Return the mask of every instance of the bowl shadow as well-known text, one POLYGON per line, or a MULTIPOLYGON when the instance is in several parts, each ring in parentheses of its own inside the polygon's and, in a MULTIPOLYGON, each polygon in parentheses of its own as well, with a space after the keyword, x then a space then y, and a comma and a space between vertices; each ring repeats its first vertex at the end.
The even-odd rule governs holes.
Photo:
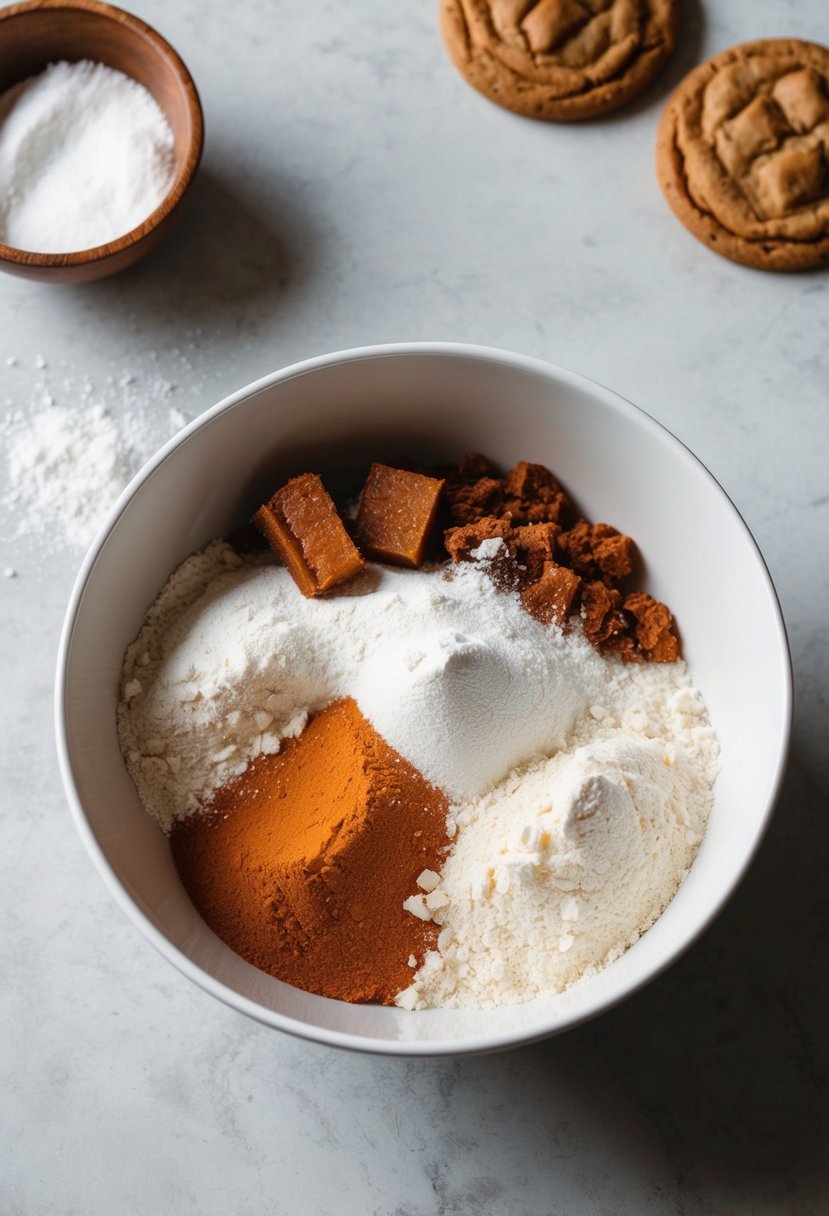
POLYGON ((258 206, 213 169, 203 167, 194 183, 183 220, 152 254, 135 266, 108 280, 63 289, 96 329, 101 347, 105 347, 111 335, 120 335, 127 325, 136 328, 148 347, 163 347, 194 333, 213 344, 238 346, 240 330, 250 333, 269 324, 285 302, 289 288, 296 288, 309 274, 313 247, 306 228, 277 196, 268 196, 267 205, 258 206), (285 222, 277 227, 272 218, 281 215, 285 222))

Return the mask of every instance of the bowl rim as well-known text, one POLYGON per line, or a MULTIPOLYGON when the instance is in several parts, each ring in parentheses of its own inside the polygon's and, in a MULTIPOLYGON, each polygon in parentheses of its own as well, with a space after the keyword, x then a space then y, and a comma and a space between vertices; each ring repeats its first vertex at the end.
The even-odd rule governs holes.
POLYGON ((525 1045, 576 1027, 615 1007, 664 973, 695 943, 721 912, 740 885, 766 833, 784 779, 791 740, 793 705, 793 681, 790 649, 779 598, 759 546, 733 501, 700 459, 665 426, 617 392, 588 377, 548 361, 489 346, 441 341, 419 341, 362 346, 301 360, 258 379, 220 400, 166 442, 135 476, 116 501, 85 556, 71 592, 61 632, 57 658, 54 710, 58 762, 64 789, 77 828, 92 860, 119 906, 157 950, 183 974, 226 1005, 266 1025, 298 1037, 336 1047, 377 1054, 414 1057, 481 1054, 525 1045), (714 486, 743 531, 764 582, 775 624, 781 662, 783 727, 775 752, 768 797, 751 835, 745 840, 741 863, 729 875, 703 917, 683 933, 660 964, 646 973, 625 979, 614 993, 605 995, 577 1013, 517 1030, 463 1039, 387 1040, 313 1025, 262 1006, 209 975, 171 943, 141 911, 114 872, 89 823, 74 780, 67 728, 66 698, 68 667, 75 624, 89 577, 114 526, 139 488, 190 435, 242 402, 275 385, 343 362, 410 356, 446 355, 473 361, 493 361, 589 392, 638 423, 668 439, 681 457, 699 467, 714 486))
POLYGON ((0 241, 0 262, 33 270, 56 270, 82 267, 103 261, 135 246, 161 225, 181 203, 191 186, 200 162, 204 145, 204 117, 200 98, 194 81, 182 58, 156 29, 132 13, 100 0, 22 0, 0 10, 0 35, 3 22, 46 10, 71 10, 89 12, 113 21, 152 45, 157 55, 170 63, 183 89, 192 129, 189 146, 166 195, 158 206, 139 224, 114 240, 82 250, 46 253, 26 250, 0 241))

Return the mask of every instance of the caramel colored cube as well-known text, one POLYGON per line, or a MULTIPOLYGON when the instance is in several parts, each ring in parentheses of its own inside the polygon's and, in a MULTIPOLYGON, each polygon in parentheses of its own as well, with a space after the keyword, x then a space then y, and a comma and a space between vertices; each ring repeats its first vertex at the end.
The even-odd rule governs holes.
POLYGON ((303 595, 310 597, 320 595, 363 570, 365 563, 349 536, 319 475, 309 473, 293 478, 277 491, 255 514, 252 521, 287 567, 303 595))
POLYGON ((429 536, 435 520, 440 496, 444 484, 443 480, 379 464, 373 463, 365 484, 355 524, 355 536, 360 549, 368 556, 377 560, 416 568, 422 564, 429 536))

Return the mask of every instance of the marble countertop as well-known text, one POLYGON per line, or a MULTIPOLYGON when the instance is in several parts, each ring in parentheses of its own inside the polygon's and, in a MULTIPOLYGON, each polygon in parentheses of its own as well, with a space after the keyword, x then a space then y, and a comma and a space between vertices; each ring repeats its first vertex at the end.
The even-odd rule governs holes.
POLYGON ((648 97, 608 121, 570 128, 525 122, 487 103, 463 83, 440 48, 434 0, 289 3, 138 0, 131 6, 177 46, 197 80, 207 116, 207 150, 187 218, 162 248, 142 265, 103 283, 59 289, 2 276, 0 292, 0 412, 35 410, 46 391, 69 407, 87 391, 123 411, 118 385, 128 380, 164 418, 172 405, 192 417, 236 387, 307 355, 383 340, 450 339, 502 346, 556 361, 612 386, 665 424, 698 454, 731 495, 760 544, 781 597, 795 661, 797 704, 791 768, 772 828, 744 885, 717 923, 675 968, 620 1008, 556 1040, 489 1058, 411 1062, 350 1055, 283 1037, 220 1005, 173 970, 123 917, 99 880, 73 828, 59 782, 51 721, 53 667, 62 612, 82 553, 47 554, 2 520, 0 562, 18 576, 0 580, 0 901, 0 1210, 20 1216, 176 1213, 436 1214, 782 1214, 804 1216, 829 1210, 827 807, 829 317, 826 275, 772 276, 741 269, 709 253, 683 230, 662 200, 652 167, 655 126, 668 91, 694 62, 738 41, 785 34, 829 42, 826 0, 687 0, 681 52, 648 97))

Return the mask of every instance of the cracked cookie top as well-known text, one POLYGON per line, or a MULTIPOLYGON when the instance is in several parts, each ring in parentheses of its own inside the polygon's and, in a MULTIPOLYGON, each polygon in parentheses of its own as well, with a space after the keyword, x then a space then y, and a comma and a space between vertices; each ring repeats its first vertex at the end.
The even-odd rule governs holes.
POLYGON ((715 251, 739 263, 759 269, 797 270, 829 264, 829 49, 799 40, 780 39, 744 44, 724 52, 692 71, 671 97, 661 121, 657 146, 657 168, 662 188, 671 207, 690 231, 715 251))
POLYGON ((678 27, 678 0, 441 0, 441 29, 450 57, 469 83, 494 102, 522 115, 555 121, 567 121, 599 116, 624 104, 648 86, 674 48, 678 27))

